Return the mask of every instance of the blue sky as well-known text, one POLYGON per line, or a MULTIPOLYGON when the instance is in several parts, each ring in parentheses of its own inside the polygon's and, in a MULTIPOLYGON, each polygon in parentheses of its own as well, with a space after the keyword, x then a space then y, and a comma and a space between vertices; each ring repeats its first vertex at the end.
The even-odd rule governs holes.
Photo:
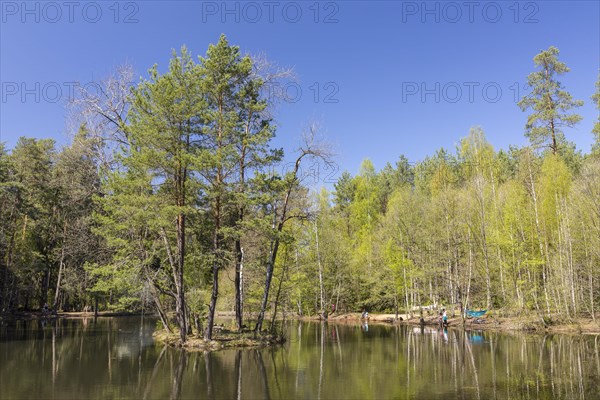
POLYGON ((561 80, 574 97, 586 101, 579 112, 584 118, 581 124, 565 133, 584 151, 588 151, 593 140, 590 132, 598 114, 591 100, 600 65, 600 3, 596 1, 469 2, 353 1, 258 1, 254 2, 168 1, 25 2, 1 0, 0 30, 0 140, 12 147, 19 136, 50 137, 67 144, 64 101, 68 99, 70 82, 88 83, 102 78, 121 63, 130 62, 140 77, 156 62, 163 71, 172 52, 185 44, 195 55, 201 55, 223 33, 245 53, 264 53, 279 65, 293 67, 299 78, 300 96, 293 86, 288 93, 297 101, 282 104, 277 110, 278 135, 275 143, 290 152, 297 146, 301 129, 311 121, 319 121, 329 142, 333 144, 339 169, 356 173, 362 160, 369 157, 378 169, 403 154, 416 163, 442 146, 452 150, 472 126, 480 125, 496 149, 527 144, 522 132, 527 116, 516 105, 515 98, 524 95, 527 75, 534 70, 532 57, 553 44, 561 50, 560 57, 572 70, 561 80))

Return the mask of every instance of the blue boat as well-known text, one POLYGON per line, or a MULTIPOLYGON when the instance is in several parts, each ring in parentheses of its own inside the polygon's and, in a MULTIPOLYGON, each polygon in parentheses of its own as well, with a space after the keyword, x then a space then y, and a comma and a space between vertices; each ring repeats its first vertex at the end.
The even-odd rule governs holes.
POLYGON ((477 318, 481 317, 487 313, 487 309, 485 310, 481 310, 477 311, 471 310, 466 310, 466 313, 467 317, 473 318, 477 318))

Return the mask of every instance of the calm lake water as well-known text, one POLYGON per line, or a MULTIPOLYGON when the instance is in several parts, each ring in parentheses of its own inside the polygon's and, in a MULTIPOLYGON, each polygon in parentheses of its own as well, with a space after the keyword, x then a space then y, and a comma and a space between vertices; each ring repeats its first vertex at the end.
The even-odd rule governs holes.
POLYGON ((484 332, 465 333, 460 330, 439 331, 435 329, 376 325, 337 325, 293 321, 285 325, 289 340, 284 346, 257 350, 228 350, 206 354, 188 353, 154 344, 152 338, 155 321, 138 317, 74 319, 75 320, 6 322, 0 328, 0 399, 114 399, 118 398, 161 399, 176 398, 189 399, 392 399, 600 399, 600 336, 504 334, 484 332))

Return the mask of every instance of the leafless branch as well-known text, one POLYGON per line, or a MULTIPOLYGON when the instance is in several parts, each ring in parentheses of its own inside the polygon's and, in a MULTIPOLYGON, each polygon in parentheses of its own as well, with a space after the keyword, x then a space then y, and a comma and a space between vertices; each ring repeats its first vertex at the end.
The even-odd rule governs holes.
POLYGON ((273 114, 274 108, 282 102, 287 100, 287 87, 292 84, 297 84, 298 78, 293 68, 287 67, 282 67, 274 63, 267 59, 266 55, 260 53, 256 55, 248 55, 253 61, 253 78, 260 78, 264 83, 262 96, 268 101, 268 106, 263 113, 265 114, 264 117, 273 118, 273 114))
POLYGON ((111 163, 115 148, 121 146, 128 146, 129 142, 125 130, 130 105, 129 98, 134 82, 134 72, 132 66, 128 64, 120 65, 111 75, 101 81, 77 86, 78 90, 68 104, 69 110, 69 123, 71 132, 75 133, 81 125, 85 124, 89 134, 101 141, 103 149, 103 163, 111 163))

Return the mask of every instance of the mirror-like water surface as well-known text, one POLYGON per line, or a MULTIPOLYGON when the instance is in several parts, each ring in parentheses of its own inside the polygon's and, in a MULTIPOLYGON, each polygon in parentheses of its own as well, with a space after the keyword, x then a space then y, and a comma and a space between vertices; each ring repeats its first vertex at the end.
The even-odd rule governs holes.
POLYGON ((176 398, 238 399, 366 399, 370 398, 419 399, 600 399, 600 336, 506 334, 486 332, 439 331, 428 327, 424 329, 411 327, 343 325, 291 322, 285 328, 289 338, 285 346, 265 349, 229 350, 207 354, 183 352, 153 344, 152 336, 155 321, 135 317, 40 321, 19 321, 5 324, 0 329, 0 399, 84 399, 139 398, 153 399, 176 398))

